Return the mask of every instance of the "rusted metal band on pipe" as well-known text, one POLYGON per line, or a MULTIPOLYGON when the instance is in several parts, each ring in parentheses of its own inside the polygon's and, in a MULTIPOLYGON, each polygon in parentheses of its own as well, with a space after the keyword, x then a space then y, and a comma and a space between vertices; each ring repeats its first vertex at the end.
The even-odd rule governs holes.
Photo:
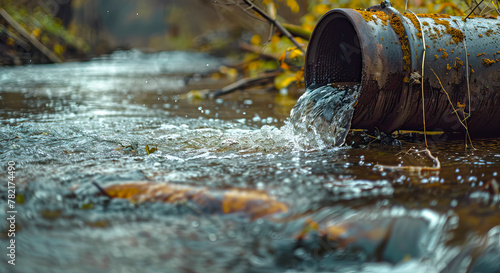
POLYGON ((347 9, 335 9, 328 12, 321 18, 312 34, 306 57, 305 76, 306 86, 340 82, 353 82, 361 84, 361 94, 353 117, 352 128, 378 128, 383 131, 390 132, 400 129, 415 130, 423 130, 422 112, 421 81, 424 85, 426 124, 427 130, 463 131, 463 127, 460 123, 453 109, 457 110, 462 120, 470 113, 467 124, 471 133, 476 135, 496 134, 500 133, 500 20, 477 17, 466 19, 446 15, 401 13, 391 8, 386 8, 381 11, 371 11, 347 9), (427 47, 424 69, 424 77, 422 78, 422 58, 424 53, 423 38, 427 47), (468 90, 466 72, 470 75, 470 95, 468 90), (469 70, 465 69, 468 60, 469 70), (442 89, 439 80, 446 91, 442 89))

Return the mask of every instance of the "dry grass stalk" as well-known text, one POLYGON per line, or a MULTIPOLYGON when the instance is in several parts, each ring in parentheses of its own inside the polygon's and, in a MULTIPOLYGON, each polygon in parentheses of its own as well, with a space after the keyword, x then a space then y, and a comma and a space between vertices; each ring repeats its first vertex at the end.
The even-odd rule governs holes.
POLYGON ((441 170, 441 164, 438 158, 433 156, 430 150, 426 148, 427 149, 421 150, 417 150, 413 148, 411 148, 406 152, 404 156, 405 156, 410 152, 419 154, 420 153, 426 153, 428 157, 432 159, 435 164, 436 165, 431 167, 427 166, 405 166, 383 165, 378 165, 379 169, 382 171, 386 169, 393 170, 406 170, 414 172, 429 171, 437 171, 441 170))

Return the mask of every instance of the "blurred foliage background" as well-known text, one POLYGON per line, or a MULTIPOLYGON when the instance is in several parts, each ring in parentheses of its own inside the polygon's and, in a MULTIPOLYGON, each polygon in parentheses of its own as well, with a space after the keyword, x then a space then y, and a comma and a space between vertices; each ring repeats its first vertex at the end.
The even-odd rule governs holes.
MULTIPOLYGON (((62 61, 75 60, 84 60, 120 49, 134 48, 147 52, 154 52, 168 50, 196 50, 224 56, 237 55, 245 63, 244 70, 247 76, 255 76, 264 71, 280 68, 295 72, 301 68, 300 56, 302 53, 293 50, 291 41, 249 7, 247 1, 259 7, 277 21, 283 24, 296 38, 297 42, 306 47, 308 38, 318 19, 328 10, 334 8, 365 8, 380 3, 375 0, 257 0, 253 1, 233 0, 143 0, 139 1, 121 0, 1 0, 0 5, 28 34, 37 40, 62 61)), ((0 16, 0 64, 7 65, 33 63, 53 62, 25 35, 10 23, 4 16, 0 16)), ((394 0, 393 6, 403 11, 406 3, 413 12, 428 13, 447 13, 451 15, 466 15, 478 3, 474 0, 433 1, 425 0, 406 1, 394 0)), ((496 7, 497 0, 484 1, 475 11, 476 15, 497 15, 496 7)))

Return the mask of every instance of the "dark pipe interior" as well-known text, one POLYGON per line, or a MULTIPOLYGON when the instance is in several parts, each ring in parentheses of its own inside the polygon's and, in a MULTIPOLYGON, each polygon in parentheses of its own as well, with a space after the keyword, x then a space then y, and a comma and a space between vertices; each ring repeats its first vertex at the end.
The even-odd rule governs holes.
POLYGON ((314 84, 323 85, 328 83, 343 82, 361 82, 362 62, 362 57, 360 45, 356 32, 351 22, 342 15, 333 13, 331 21, 323 25, 319 32, 309 46, 310 51, 307 62, 306 73, 306 85, 314 84))

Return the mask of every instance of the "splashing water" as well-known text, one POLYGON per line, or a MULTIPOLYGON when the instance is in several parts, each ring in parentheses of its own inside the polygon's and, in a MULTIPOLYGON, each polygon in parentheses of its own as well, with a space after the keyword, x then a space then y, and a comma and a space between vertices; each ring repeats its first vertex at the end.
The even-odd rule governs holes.
POLYGON ((354 105, 359 95, 360 85, 327 85, 318 87, 310 87, 299 99, 291 111, 289 119, 285 121, 285 125, 280 128, 274 126, 264 125, 258 130, 251 129, 247 130, 236 129, 227 131, 228 135, 221 132, 223 141, 219 141, 221 136, 213 139, 217 146, 212 150, 217 151, 235 150, 248 152, 265 151, 269 152, 287 150, 321 150, 341 146, 344 142, 350 127, 354 111, 354 105))
MULTIPOLYGON (((19 260, 15 267, 9 265, 5 253, 0 256, 0 272, 77 272, 160 272, 164 271, 265 272, 500 272, 500 216, 498 199, 490 189, 497 185, 500 163, 500 143, 498 137, 474 141, 478 151, 464 152, 462 139, 434 138, 433 149, 444 163, 440 172, 381 171, 375 164, 397 165, 399 150, 377 145, 346 149, 335 147, 343 143, 353 115, 353 107, 360 91, 359 86, 325 86, 309 89, 300 99, 291 114, 268 106, 275 100, 272 93, 252 94, 252 104, 242 103, 240 97, 217 100, 190 100, 182 96, 187 90, 184 73, 207 73, 221 61, 202 54, 175 52, 149 55, 134 51, 120 53, 83 63, 0 68, 0 162, 16 161, 15 185, 17 197, 25 203, 16 205, 16 250, 19 260), (103 186, 124 182, 149 180, 154 183, 182 184, 215 190, 237 188, 262 191, 290 207, 287 214, 280 213, 252 221, 246 214, 206 213, 189 203, 169 204, 161 202, 134 203, 118 198, 112 200, 100 195, 92 182, 103 186), (145 145, 157 148, 156 152, 147 154, 145 145), (318 230, 312 229, 310 218, 318 224, 318 230), (298 242, 296 237, 306 230, 307 234, 298 242)), ((0 227, 7 231, 8 221, 0 221, 0 227)), ((197 86, 211 84, 211 80, 196 82, 197 86)), ((7 219, 7 210, 2 209, 0 218, 7 219)), ((5 193, 0 203, 7 204, 5 193)))
POLYGON ((318 87, 310 87, 306 91, 299 99, 291 112, 290 123, 293 128, 294 134, 302 136, 298 140, 301 147, 312 147, 323 148, 342 145, 350 128, 351 122, 354 112, 354 106, 358 98, 360 85, 348 86, 336 85, 338 86, 327 85, 318 87))

